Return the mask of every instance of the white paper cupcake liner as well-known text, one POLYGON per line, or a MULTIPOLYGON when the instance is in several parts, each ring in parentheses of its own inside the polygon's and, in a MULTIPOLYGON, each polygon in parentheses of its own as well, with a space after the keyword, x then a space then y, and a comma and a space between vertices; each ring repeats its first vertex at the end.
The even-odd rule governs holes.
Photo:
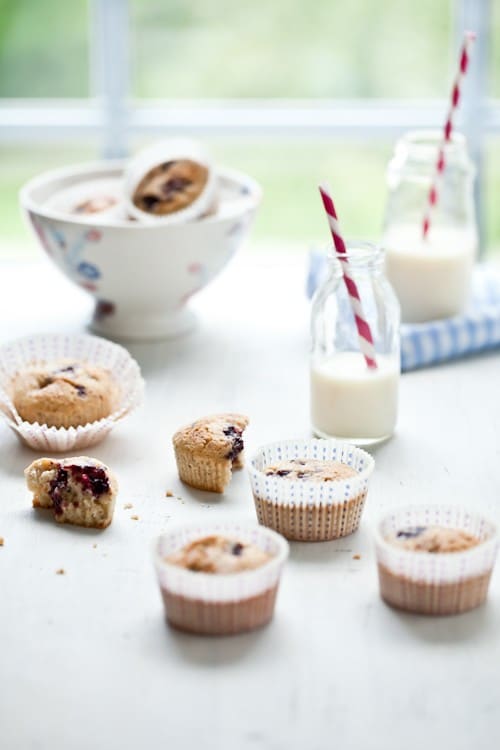
POLYGON ((117 422, 141 404, 143 399, 144 383, 137 363, 124 348, 119 345, 91 335, 49 334, 28 336, 0 347, 0 411, 9 425, 24 443, 37 451, 60 452, 83 448, 100 442, 110 431, 117 422), (108 370, 116 381, 120 392, 120 403, 113 413, 103 419, 81 426, 66 428, 51 427, 23 421, 14 406, 9 396, 9 385, 16 373, 37 362, 52 361, 60 358, 72 359, 100 366, 108 370))
POLYGON ((354 532, 358 527, 368 489, 369 478, 374 468, 374 459, 364 451, 348 443, 332 440, 313 439, 283 441, 264 446, 255 454, 248 469, 259 522, 283 534, 289 539, 308 541, 323 541, 340 537, 354 532), (314 459, 340 462, 348 465, 357 471, 357 476, 348 479, 326 482, 315 482, 304 479, 292 480, 264 474, 265 468, 280 461, 291 459, 314 459))
POLYGON ((375 540, 381 595, 389 604, 410 611, 427 614, 453 614, 471 609, 482 603, 486 597, 491 573, 494 565, 498 546, 498 534, 496 526, 480 514, 456 506, 423 505, 394 509, 382 517, 375 530, 375 540), (461 552, 443 553, 416 552, 395 546, 386 541, 386 537, 393 532, 415 526, 441 526, 465 530, 481 540, 481 544, 461 552))
POLYGON ((125 170, 125 192, 126 204, 129 214, 142 223, 162 225, 178 223, 195 219, 210 211, 214 203, 217 180, 216 172, 209 157, 198 142, 185 138, 174 138, 169 140, 162 141, 142 150, 130 160, 125 170), (136 206, 132 200, 136 187, 144 176, 156 166, 168 161, 182 159, 189 159, 205 166, 208 170, 208 180, 202 192, 192 204, 185 208, 167 215, 159 216, 143 211, 136 206))
POLYGON ((177 527, 159 537, 155 550, 155 564, 160 587, 172 593, 186 598, 207 602, 237 602, 257 596, 273 588, 278 584, 283 566, 288 556, 289 546, 285 539, 277 533, 251 522, 234 520, 208 523, 201 522, 177 527), (250 543, 273 556, 267 563, 255 569, 229 574, 213 574, 191 571, 167 562, 165 558, 194 540, 211 535, 231 536, 246 543, 250 543))

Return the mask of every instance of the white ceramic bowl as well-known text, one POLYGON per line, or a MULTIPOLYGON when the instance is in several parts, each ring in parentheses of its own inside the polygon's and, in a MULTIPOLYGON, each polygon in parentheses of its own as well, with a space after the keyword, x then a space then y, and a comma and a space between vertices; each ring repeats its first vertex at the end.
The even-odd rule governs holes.
POLYGON ((53 261, 67 277, 88 291, 97 300, 91 329, 112 338, 145 339, 161 338, 182 333, 193 327, 193 315, 185 305, 190 297, 205 286, 227 263, 248 233, 261 198, 261 190, 258 184, 247 175, 226 169, 216 169, 218 203, 215 213, 198 220, 164 226, 144 224, 130 220, 96 216, 95 222, 54 209, 54 195, 81 182, 122 177, 124 162, 102 162, 73 166, 46 172, 28 182, 20 191, 20 203, 42 246, 53 261))

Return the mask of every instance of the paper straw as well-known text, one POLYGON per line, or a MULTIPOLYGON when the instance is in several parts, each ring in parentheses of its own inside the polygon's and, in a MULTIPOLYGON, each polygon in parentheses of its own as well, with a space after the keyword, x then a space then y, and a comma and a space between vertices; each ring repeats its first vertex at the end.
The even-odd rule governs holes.
POLYGON ((431 214, 438 201, 438 183, 445 169, 445 146, 450 141, 453 128, 453 119, 460 101, 462 84, 468 68, 470 58, 471 48, 476 36, 474 32, 469 31, 464 33, 464 38, 460 53, 458 71, 453 84, 449 108, 440 143, 431 186, 428 195, 427 206, 422 225, 422 235, 424 240, 427 238, 431 222, 431 214))
POLYGON ((361 352, 365 358, 367 366, 371 369, 377 369, 374 343, 370 327, 365 316, 357 286, 350 273, 346 248, 340 229, 333 201, 328 191, 323 185, 319 188, 335 247, 337 257, 341 263, 344 282, 346 286, 355 320, 361 352))

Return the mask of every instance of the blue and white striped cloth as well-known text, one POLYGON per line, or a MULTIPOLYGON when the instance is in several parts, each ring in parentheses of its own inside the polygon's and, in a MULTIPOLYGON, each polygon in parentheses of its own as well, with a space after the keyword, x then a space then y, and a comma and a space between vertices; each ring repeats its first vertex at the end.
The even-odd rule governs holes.
MULTIPOLYGON (((436 364, 500 346, 500 272, 485 264, 479 264, 474 271, 471 302, 467 311, 462 315, 452 318, 419 324, 401 324, 401 363, 402 371, 407 371, 436 364)), ((307 295, 311 297, 327 271, 324 252, 312 250, 310 256, 307 284, 307 295)))

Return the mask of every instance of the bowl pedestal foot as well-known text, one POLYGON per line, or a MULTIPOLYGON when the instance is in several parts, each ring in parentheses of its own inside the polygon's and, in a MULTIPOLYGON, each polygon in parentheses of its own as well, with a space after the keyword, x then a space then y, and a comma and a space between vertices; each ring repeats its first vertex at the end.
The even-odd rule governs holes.
POLYGON ((146 340, 165 339, 186 334, 193 330, 197 321, 196 315, 187 307, 161 314, 123 310, 121 313, 119 309, 104 315, 100 314, 98 305, 89 326, 92 331, 107 338, 123 340, 146 340))

